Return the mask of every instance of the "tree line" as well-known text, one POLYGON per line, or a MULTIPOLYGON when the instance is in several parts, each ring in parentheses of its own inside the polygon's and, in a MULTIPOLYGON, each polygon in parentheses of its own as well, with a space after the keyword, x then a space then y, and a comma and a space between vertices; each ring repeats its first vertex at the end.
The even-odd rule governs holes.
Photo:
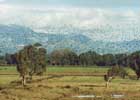
MULTIPOLYGON (((84 53, 82 53, 78 55, 74 52, 70 50, 66 49, 61 49, 63 50, 56 50, 52 52, 52 53, 48 55, 48 59, 47 61, 49 65, 54 65, 59 66, 70 65, 74 66, 74 65, 78 66, 76 65, 85 66, 85 67, 88 66, 118 66, 118 68, 116 67, 115 70, 116 71, 115 73, 120 73, 118 74, 124 77, 125 71, 122 70, 122 67, 129 67, 134 70, 137 76, 137 80, 138 79, 140 78, 140 51, 137 51, 130 54, 123 53, 121 54, 106 54, 102 55, 97 53, 93 51, 89 51, 84 53), (123 72, 124 74, 121 73, 123 72)), ((114 71, 110 72, 112 73, 112 72, 114 73, 114 71)))
POLYGON ((49 65, 60 66, 70 65, 75 66, 73 65, 88 66, 119 66, 117 67, 111 67, 112 69, 108 71, 107 75, 105 76, 105 80, 111 80, 108 78, 114 76, 118 75, 124 78, 127 73, 123 70, 121 69, 124 67, 128 67, 132 68, 135 72, 137 76, 137 80, 138 79, 140 78, 140 51, 137 51, 133 53, 129 54, 106 54, 102 55, 97 53, 93 51, 89 51, 84 53, 79 54, 79 55, 73 51, 66 49, 56 50, 49 54, 47 54, 46 50, 41 44, 37 43, 36 44, 30 45, 25 46, 24 48, 16 53, 12 54, 6 54, 5 56, 1 56, 0 59, 1 60, 0 63, 3 64, 15 65, 17 66, 17 70, 22 78, 22 80, 23 86, 26 82, 26 76, 29 76, 31 80, 32 79, 32 75, 42 75, 44 71, 45 72, 47 64, 49 65))
POLYGON ((49 65, 55 65, 59 66, 58 65, 62 66, 67 65, 74 65, 89 66, 94 66, 92 65, 99 66, 112 66, 117 65, 124 66, 128 66, 128 55, 126 54, 107 54, 101 55, 93 51, 89 51, 84 53, 79 54, 79 55, 77 54, 73 51, 66 49, 60 49, 62 50, 57 50, 53 51, 50 55, 49 53, 47 57, 48 60, 47 60, 49 65))
MULTIPOLYGON (((113 66, 117 65, 125 67, 127 67, 133 64, 131 62, 135 60, 136 58, 136 63, 140 64, 139 63, 140 55, 140 51, 137 51, 133 53, 129 54, 121 53, 123 54, 104 54, 102 55, 97 53, 93 51, 89 51, 84 53, 78 54, 75 52, 71 50, 67 49, 62 49, 58 50, 55 50, 51 53, 46 55, 46 63, 49 65, 59 66, 72 65, 89 66, 113 66)), ((5 54, 5 56, 0 56, 0 62, 1 66, 3 64, 14 65, 16 63, 14 59, 12 58, 14 58, 14 54, 5 54)))

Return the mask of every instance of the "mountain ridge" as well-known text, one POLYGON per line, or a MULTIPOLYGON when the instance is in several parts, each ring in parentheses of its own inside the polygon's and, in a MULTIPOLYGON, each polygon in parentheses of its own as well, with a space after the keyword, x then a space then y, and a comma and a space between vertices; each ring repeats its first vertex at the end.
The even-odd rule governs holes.
POLYGON ((49 54, 50 53, 54 50, 57 49, 61 49, 68 48, 78 53, 79 54, 88 51, 94 51, 101 54, 112 53, 112 54, 121 53, 129 53, 140 50, 140 40, 123 41, 119 42, 95 41, 85 35, 76 33, 77 34, 71 33, 73 34, 58 34, 56 31, 56 34, 48 34, 36 32, 31 29, 27 27, 16 25, 0 25, 0 50, 1 50, 3 54, 8 53, 13 53, 22 48, 22 46, 35 43, 37 42, 41 43, 47 50, 49 54))

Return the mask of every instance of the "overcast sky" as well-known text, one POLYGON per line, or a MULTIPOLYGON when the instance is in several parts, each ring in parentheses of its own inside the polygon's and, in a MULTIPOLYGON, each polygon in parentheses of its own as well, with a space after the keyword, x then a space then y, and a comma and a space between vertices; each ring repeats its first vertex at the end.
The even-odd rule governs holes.
POLYGON ((10 4, 14 4, 21 5, 25 4, 32 5, 47 5, 45 6, 50 5, 59 5, 63 6, 61 5, 68 6, 83 6, 90 7, 88 6, 95 7, 139 7, 140 3, 139 0, 0 0, 0 2, 10 4))
MULTIPOLYGON (((57 27, 70 26, 80 29, 89 30, 97 29, 101 31, 95 33, 92 31, 83 33, 85 34, 96 40, 103 40, 101 39, 114 41, 127 40, 140 39, 140 1, 138 0, 0 0, 0 23, 3 24, 15 24, 24 25, 29 27, 37 31, 43 31, 43 32, 47 31, 46 27, 49 26, 53 26, 57 28, 57 27)), ((58 29, 58 31, 62 31, 59 28, 58 29)))

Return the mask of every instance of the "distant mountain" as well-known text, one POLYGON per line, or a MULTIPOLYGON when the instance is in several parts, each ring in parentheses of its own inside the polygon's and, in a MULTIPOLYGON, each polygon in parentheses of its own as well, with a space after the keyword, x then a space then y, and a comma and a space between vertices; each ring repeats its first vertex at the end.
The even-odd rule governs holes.
POLYGON ((47 35, 37 33, 32 30, 29 28, 21 26, 13 25, 0 25, 0 49, 2 52, 3 53, 11 53, 15 52, 20 49, 25 45, 32 44, 32 43, 41 42, 41 43, 45 41, 46 37, 43 37, 47 35))
POLYGON ((22 48, 23 48, 24 45, 32 44, 38 42, 40 43, 47 49, 48 53, 52 52, 53 50, 58 49, 68 48, 78 53, 86 52, 87 51, 92 50, 90 51, 95 51, 101 54, 110 53, 122 53, 126 52, 128 53, 140 50, 140 40, 127 41, 119 42, 111 42, 99 41, 95 41, 88 37, 84 35, 79 33, 63 34, 59 34, 56 32, 55 34, 43 33, 34 32, 33 30, 27 27, 15 25, 0 25, 0 49, 4 55, 4 53, 13 53, 22 48))

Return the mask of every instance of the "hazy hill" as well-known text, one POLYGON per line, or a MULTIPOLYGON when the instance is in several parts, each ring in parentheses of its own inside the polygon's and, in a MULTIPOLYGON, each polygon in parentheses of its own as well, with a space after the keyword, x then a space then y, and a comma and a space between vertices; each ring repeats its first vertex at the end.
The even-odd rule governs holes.
POLYGON ((71 49, 78 53, 85 52, 91 50, 93 50, 99 53, 120 53, 127 52, 129 53, 135 51, 140 50, 140 41, 138 40, 129 41, 117 42, 111 42, 99 41, 95 41, 88 37, 82 34, 78 33, 74 34, 75 33, 69 34, 58 34, 57 32, 54 34, 50 34, 34 32, 33 30, 27 27, 15 25, 0 25, 0 49, 2 52, 3 53, 11 53, 15 52, 19 49, 20 49, 25 45, 34 43, 39 42, 43 44, 47 49, 48 53, 52 52, 54 49, 58 49, 67 48, 71 49))

